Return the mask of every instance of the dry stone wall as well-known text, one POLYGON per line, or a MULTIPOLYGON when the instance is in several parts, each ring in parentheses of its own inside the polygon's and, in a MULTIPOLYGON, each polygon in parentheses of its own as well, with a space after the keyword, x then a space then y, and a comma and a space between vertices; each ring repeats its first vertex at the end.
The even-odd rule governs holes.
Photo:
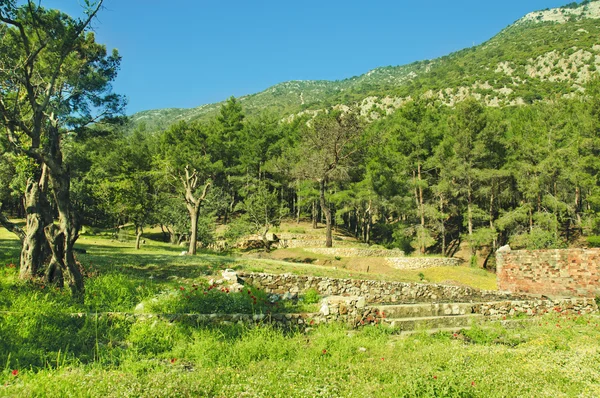
POLYGON ((500 290, 516 293, 538 294, 550 296, 569 297, 595 297, 600 296, 600 249, 537 250, 533 251, 526 250, 512 251, 507 246, 497 251, 497 270, 498 286, 500 290))
POLYGON ((506 300, 513 299, 519 296, 493 291, 483 291, 468 287, 433 284, 427 284, 366 280, 328 278, 288 274, 277 275, 260 273, 239 273, 238 275, 246 284, 260 288, 270 294, 276 294, 283 295, 287 293, 294 295, 301 294, 311 289, 316 290, 322 296, 363 296, 367 303, 407 303, 430 302, 460 302, 506 300))
MULTIPOLYGON (((311 239, 280 239, 275 245, 279 248, 323 248, 327 245, 325 240, 311 239)), ((337 248, 342 247, 352 247, 363 246, 368 249, 368 245, 364 243, 358 243, 353 241, 341 240, 334 239, 333 246, 337 248)))
POLYGON ((457 266, 461 264, 461 260, 456 258, 432 257, 407 257, 403 258, 399 257, 393 258, 386 258, 387 264, 396 269, 411 270, 445 266, 457 266))
POLYGON ((553 312, 558 313, 585 314, 596 313, 599 309, 594 299, 578 298, 571 299, 559 299, 555 300, 549 299, 544 299, 496 302, 476 304, 473 308, 473 312, 487 316, 497 317, 504 316, 512 316, 520 314, 525 314, 530 316, 541 315, 553 312))
POLYGON ((404 257, 404 251, 396 249, 392 250, 382 249, 373 249, 351 248, 305 248, 304 250, 312 253, 325 255, 345 257, 404 257))

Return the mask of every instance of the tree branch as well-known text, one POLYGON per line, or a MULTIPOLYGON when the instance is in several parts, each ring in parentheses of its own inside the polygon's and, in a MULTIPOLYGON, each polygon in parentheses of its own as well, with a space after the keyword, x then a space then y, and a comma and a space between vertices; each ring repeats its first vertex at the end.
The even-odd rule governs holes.
POLYGON ((14 233, 18 237, 21 242, 21 244, 24 240, 26 235, 22 228, 8 220, 8 219, 4 214, 0 212, 0 224, 10 232, 14 233))

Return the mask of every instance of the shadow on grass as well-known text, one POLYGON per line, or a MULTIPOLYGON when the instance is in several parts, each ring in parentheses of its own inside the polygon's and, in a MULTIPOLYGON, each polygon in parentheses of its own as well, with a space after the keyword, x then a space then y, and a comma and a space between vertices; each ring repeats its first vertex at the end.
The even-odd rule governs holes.
POLYGON ((9 263, 18 264, 20 255, 20 245, 19 241, 15 240, 0 239, 0 265, 8 264, 9 263))

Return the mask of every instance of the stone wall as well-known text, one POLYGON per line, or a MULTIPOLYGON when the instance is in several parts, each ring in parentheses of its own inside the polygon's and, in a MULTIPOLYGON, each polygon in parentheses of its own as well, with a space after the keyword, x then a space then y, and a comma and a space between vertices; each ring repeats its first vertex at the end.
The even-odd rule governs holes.
POLYGON ((420 269, 445 266, 457 266, 461 264, 461 260, 456 258, 436 257, 398 257, 394 258, 386 258, 386 263, 395 269, 410 270, 420 269))
POLYGON ((520 314, 525 314, 530 316, 541 315, 553 312, 557 313, 584 314, 597 313, 598 307, 594 299, 578 298, 560 299, 554 300, 548 299, 544 300, 540 299, 534 300, 510 301, 485 303, 476 304, 473 308, 473 312, 487 316, 497 317, 504 316, 512 316, 520 314))
POLYGON ((468 287, 450 286, 435 284, 428 284, 365 280, 327 278, 287 274, 278 275, 259 273, 239 273, 238 275, 246 284, 260 288, 268 293, 282 295, 288 293, 292 295, 301 294, 312 288, 323 296, 359 296, 364 297, 367 303, 407 303, 430 302, 463 302, 504 300, 513 299, 517 296, 494 291, 483 291, 468 287))
POLYGON ((497 251, 497 270, 498 286, 500 290, 516 293, 538 294, 550 296, 567 297, 593 297, 600 296, 600 249, 537 250, 533 251, 524 250, 512 251, 507 246, 497 251))
POLYGON ((382 249, 378 249, 346 248, 306 248, 304 250, 312 253, 326 255, 344 257, 403 257, 405 253, 401 250, 397 249, 392 250, 382 249))
MULTIPOLYGON (((326 244, 326 240, 314 239, 280 239, 275 245, 279 248, 325 248, 326 244)), ((332 243, 334 247, 363 247, 368 248, 368 245, 364 243, 359 243, 352 241, 334 239, 332 243)))
MULTIPOLYGON (((132 322, 141 321, 152 321, 156 319, 164 319, 170 322, 187 322, 196 325, 245 325, 251 327, 255 325, 268 324, 283 328, 298 328, 303 329, 325 323, 341 322, 353 327, 358 327, 371 324, 379 324, 384 322, 385 314, 377 308, 367 306, 364 298, 356 296, 332 296, 322 299, 320 311, 316 313, 288 314, 148 314, 126 313, 87 313, 72 314, 73 318, 91 316, 95 317, 124 318, 132 322)), ((460 314, 482 314, 489 320, 500 319, 521 314, 529 316, 539 316, 549 313, 580 315, 598 312, 598 307, 594 299, 575 298, 571 299, 553 300, 545 299, 474 303, 460 314)), ((451 314, 457 315, 458 311, 451 314)))

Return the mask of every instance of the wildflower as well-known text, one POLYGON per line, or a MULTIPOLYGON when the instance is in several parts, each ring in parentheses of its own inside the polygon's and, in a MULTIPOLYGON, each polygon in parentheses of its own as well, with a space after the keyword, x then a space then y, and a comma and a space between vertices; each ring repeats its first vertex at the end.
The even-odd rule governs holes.
POLYGON ((472 381, 471 384, 471 386, 475 386, 475 381, 472 381))
POLYGON ((386 359, 383 357, 380 359, 383 361, 386 359))
POLYGON ((327 350, 325 349, 323 349, 322 352, 323 355, 327 354, 327 350))
POLYGON ((186 289, 182 286, 180 286, 179 289, 180 290, 182 291, 186 289))
POLYGON ((458 334, 457 333, 453 333, 453 337, 456 338, 458 337, 458 334))
POLYGON ((172 363, 170 364, 174 364, 177 360, 177 358, 171 358, 170 362, 172 363))
POLYGON ((18 369, 13 369, 15 370, 12 370, 11 374, 14 376, 17 376, 19 372, 18 369))
POLYGON ((433 378, 435 380, 437 380, 437 375, 434 375, 433 378))

